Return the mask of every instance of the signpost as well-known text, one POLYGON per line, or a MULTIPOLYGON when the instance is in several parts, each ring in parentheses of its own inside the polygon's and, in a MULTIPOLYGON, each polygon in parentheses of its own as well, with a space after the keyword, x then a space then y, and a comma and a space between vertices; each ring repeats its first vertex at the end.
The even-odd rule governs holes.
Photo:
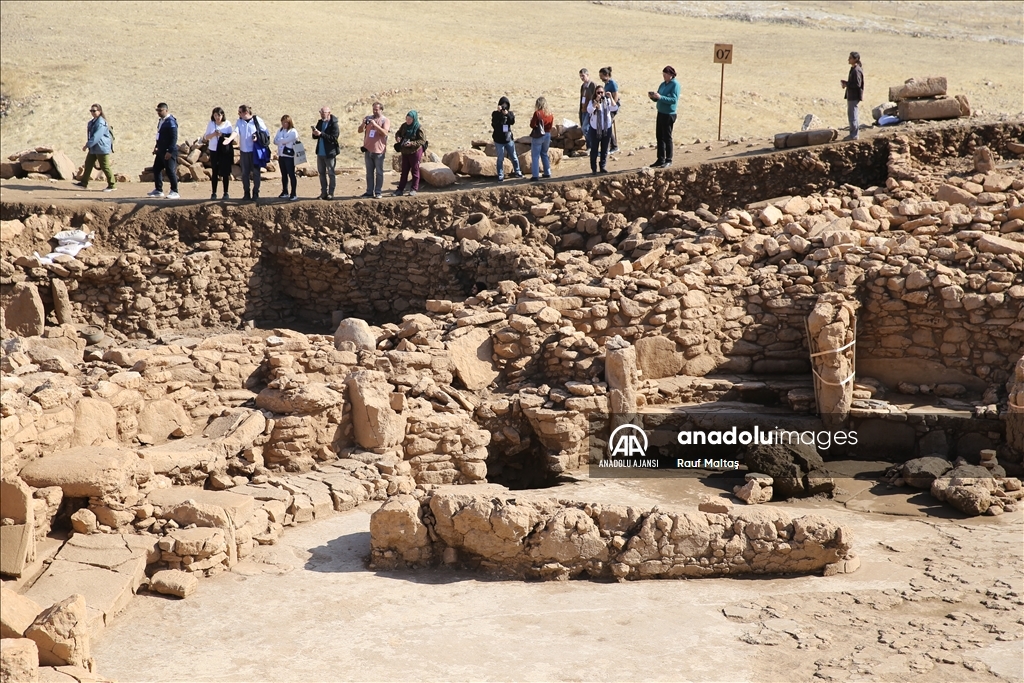
POLYGON ((714 55, 713 63, 718 63, 722 64, 720 95, 719 122, 718 131, 718 141, 722 140, 721 130, 722 128, 722 110, 724 94, 724 68, 726 64, 731 64, 733 55, 733 44, 715 44, 713 57, 714 55))

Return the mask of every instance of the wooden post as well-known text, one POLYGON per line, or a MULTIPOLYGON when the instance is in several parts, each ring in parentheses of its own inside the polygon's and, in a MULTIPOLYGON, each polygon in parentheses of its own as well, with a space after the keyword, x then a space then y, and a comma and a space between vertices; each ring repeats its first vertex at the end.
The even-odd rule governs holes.
POLYGON ((724 65, 732 63, 733 49, 732 44, 715 44, 713 56, 714 58, 713 62, 722 64, 720 92, 719 122, 718 131, 718 140, 722 141, 722 118, 724 95, 724 65))
POLYGON ((724 69, 725 63, 723 62, 721 66, 720 96, 720 102, 718 126, 718 141, 722 141, 722 117, 724 93, 724 69))

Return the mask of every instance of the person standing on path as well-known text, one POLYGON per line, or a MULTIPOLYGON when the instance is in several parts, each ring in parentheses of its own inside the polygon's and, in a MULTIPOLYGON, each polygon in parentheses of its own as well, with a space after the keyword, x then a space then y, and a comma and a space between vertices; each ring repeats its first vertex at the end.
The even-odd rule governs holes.
MULTIPOLYGON (((599 76, 604 85, 605 92, 609 94, 617 107, 621 105, 619 95, 619 89, 617 83, 612 77, 612 66, 607 66, 599 69, 599 76)), ((609 153, 615 153, 619 151, 619 147, 614 122, 618 110, 616 109, 612 114, 613 123, 609 153)))
POLYGON ((178 199, 177 159, 178 151, 177 147, 178 127, 175 117, 169 114, 169 109, 166 103, 162 102, 157 105, 156 110, 159 117, 156 136, 156 142, 153 153, 154 157, 153 171, 155 188, 147 196, 157 198, 164 197, 162 172, 166 170, 169 178, 170 192, 166 198, 173 199, 178 199))
POLYGON ((412 183, 409 195, 414 197, 418 191, 420 180, 420 165, 425 148, 426 142, 425 134, 420 124, 417 111, 411 109, 396 134, 396 149, 401 155, 401 176, 395 196, 403 195, 410 173, 412 177, 412 183))
POLYGON ((366 170, 366 191, 362 197, 367 198, 381 198, 383 186, 384 162, 387 146, 387 139, 390 132, 390 122, 383 114, 384 108, 382 103, 374 102, 372 106, 372 115, 365 117, 356 132, 364 134, 363 148, 366 170))
POLYGON ((497 157, 496 166, 498 182, 502 182, 504 178, 504 161, 506 154, 510 157, 513 167, 514 178, 523 178, 516 153, 512 128, 515 123, 515 116, 511 108, 509 99, 503 95, 498 102, 498 106, 492 114, 492 139, 495 144, 497 157))
POLYGON ((243 188, 243 201, 255 201, 259 199, 261 180, 261 173, 260 168, 254 166, 253 156, 255 139, 257 130, 266 130, 249 106, 244 104, 239 106, 238 112, 239 118, 235 125, 235 133, 239 142, 241 171, 243 188), (252 192, 250 196, 250 179, 252 187, 252 192))
POLYGON ((676 70, 671 66, 667 66, 662 70, 663 81, 660 85, 657 92, 652 91, 648 93, 650 99, 656 103, 657 115, 656 129, 657 145, 657 161, 650 166, 656 168, 667 168, 672 165, 673 149, 672 132, 677 116, 677 106, 681 90, 680 85, 676 79, 676 70))
POLYGON ((857 140, 859 136, 859 105, 863 98, 864 84, 864 77, 859 53, 855 51, 850 53, 848 60, 851 68, 847 80, 841 80, 841 85, 845 90, 845 98, 847 102, 847 109, 850 132, 846 140, 857 140))
POLYGON ((107 186, 103 191, 108 192, 115 190, 116 184, 115 179, 111 169, 109 157, 113 150, 113 138, 109 127, 104 117, 101 105, 93 104, 90 109, 91 119, 87 125, 87 142, 83 149, 87 154, 81 179, 76 185, 86 189, 97 161, 107 180, 107 186))
POLYGON ((275 136, 274 143, 278 149, 278 157, 281 169, 283 190, 278 198, 289 198, 293 201, 297 200, 297 180, 295 170, 295 151, 294 146, 298 139, 298 135, 291 118, 288 114, 281 117, 281 127, 275 136), (291 190, 289 194, 289 180, 291 184, 291 190))
POLYGON ((550 132, 553 125, 553 116, 550 111, 545 97, 539 97, 535 103, 535 112, 530 122, 531 152, 531 180, 536 181, 540 179, 540 162, 543 162, 543 178, 551 178, 549 152, 551 137, 550 132))
POLYGON ((588 105, 590 140, 589 138, 591 172, 595 174, 599 173, 607 173, 606 164, 612 132, 612 115, 619 107, 605 91, 603 85, 597 85, 595 92, 594 100, 588 105), (600 155, 600 163, 598 167, 598 159, 600 155))
POLYGON ((589 116, 587 112, 587 107, 593 99, 596 85, 591 79, 588 69, 582 68, 579 73, 580 78, 582 82, 580 90, 580 96, 579 117, 582 130, 584 135, 584 139, 589 139, 588 135, 589 123, 589 116))
POLYGON ((340 150, 339 142, 340 128, 338 120, 327 106, 322 106, 320 110, 320 120, 312 127, 312 136, 317 141, 316 148, 317 167, 321 186, 320 200, 330 200, 334 198, 336 183, 335 169, 337 156, 340 150))
POLYGON ((203 138, 209 143, 207 148, 212 174, 212 189, 211 200, 217 200, 218 180, 223 179, 223 200, 229 199, 228 189, 233 163, 233 145, 232 141, 233 127, 226 119, 226 114, 222 108, 218 107, 212 109, 211 118, 203 138))

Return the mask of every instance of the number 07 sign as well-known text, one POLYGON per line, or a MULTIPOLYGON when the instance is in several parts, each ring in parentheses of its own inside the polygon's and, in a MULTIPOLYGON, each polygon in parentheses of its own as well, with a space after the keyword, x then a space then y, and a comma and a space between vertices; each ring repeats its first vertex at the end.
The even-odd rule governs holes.
POLYGON ((724 95, 724 65, 732 63, 733 55, 733 44, 714 44, 713 63, 718 63, 722 65, 720 93, 719 123, 718 132, 718 140, 721 141, 722 115, 722 110, 724 95))

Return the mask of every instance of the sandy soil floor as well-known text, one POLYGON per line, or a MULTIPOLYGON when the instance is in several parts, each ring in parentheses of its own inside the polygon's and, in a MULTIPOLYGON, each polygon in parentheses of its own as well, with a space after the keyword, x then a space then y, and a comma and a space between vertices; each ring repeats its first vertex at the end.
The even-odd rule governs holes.
POLYGON ((442 153, 489 135, 489 115, 500 95, 509 95, 520 118, 527 119, 536 96, 546 95, 558 118, 576 119, 580 69, 611 65, 622 90, 623 107, 616 123, 624 150, 654 142, 654 112, 645 92, 656 88, 664 64, 675 65, 683 90, 676 139, 684 141, 716 139, 721 68, 711 62, 714 42, 733 43, 736 61, 725 68, 724 138, 760 137, 799 128, 805 114, 814 112, 828 126, 845 126, 845 106, 839 80, 846 77, 848 51, 861 51, 867 80, 866 110, 885 99, 888 87, 914 76, 947 75, 952 94, 966 94, 977 111, 1020 114, 1024 81, 1021 6, 1014 2, 581 3, 393 3, 259 2, 92 3, 4 1, 0 6, 0 90, 12 101, 3 120, 0 150, 5 156, 32 145, 55 145, 79 160, 90 103, 101 102, 117 134, 115 170, 134 176, 150 162, 157 101, 167 101, 180 122, 182 138, 195 139, 203 133, 212 106, 223 106, 230 114, 243 101, 274 124, 287 112, 305 133, 322 103, 331 104, 344 129, 341 165, 356 165, 361 139, 354 130, 374 99, 382 99, 395 125, 409 109, 418 109, 435 152, 442 153))
MULTIPOLYGON (((184 601, 140 594, 93 646, 100 673, 125 681, 525 680, 861 681, 1019 681, 1024 674, 1022 513, 971 519, 924 517, 918 496, 894 490, 898 515, 856 511, 833 500, 782 504, 793 513, 811 508, 850 526, 864 566, 853 575, 615 583, 494 581, 465 571, 369 572, 365 567, 371 506, 288 530, 279 545, 260 548, 258 561, 244 560, 231 572, 201 581, 198 594, 184 601)), ((588 481, 563 487, 560 492, 596 501, 692 505, 709 490, 696 480, 588 481)), ((871 483, 844 480, 848 498, 872 501, 871 483)))

